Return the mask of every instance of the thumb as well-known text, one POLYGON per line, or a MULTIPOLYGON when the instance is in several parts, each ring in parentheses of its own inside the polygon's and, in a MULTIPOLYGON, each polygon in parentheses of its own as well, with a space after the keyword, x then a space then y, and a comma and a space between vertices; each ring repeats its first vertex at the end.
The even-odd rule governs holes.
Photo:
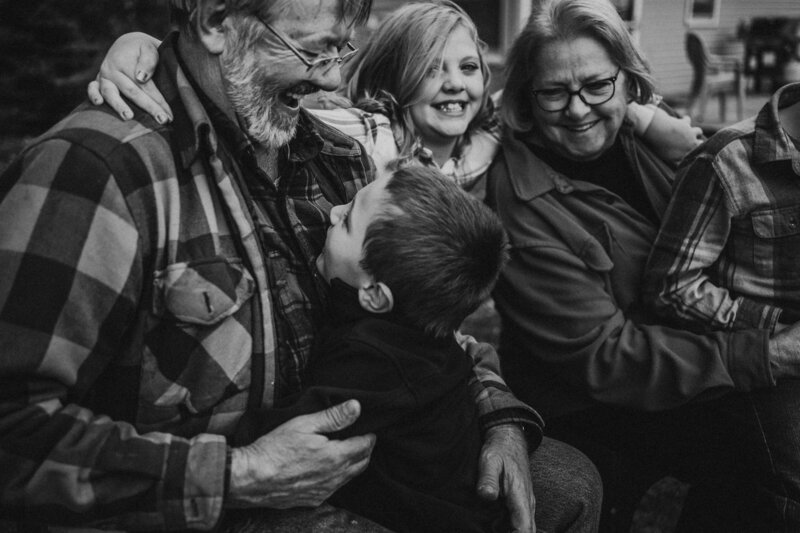
POLYGON ((500 494, 500 489, 499 485, 502 469, 502 461, 496 457, 492 456, 480 462, 478 483, 477 490, 480 497, 488 501, 496 500, 500 494))
POLYGON ((150 41, 141 44, 139 48, 139 53, 137 57, 137 63, 134 71, 136 79, 139 83, 143 83, 151 78, 157 66, 159 58, 157 46, 150 41))
POLYGON ((353 424, 360 414, 360 403, 356 400, 349 400, 324 410, 307 416, 307 422, 311 431, 318 433, 329 433, 341 430, 353 424))

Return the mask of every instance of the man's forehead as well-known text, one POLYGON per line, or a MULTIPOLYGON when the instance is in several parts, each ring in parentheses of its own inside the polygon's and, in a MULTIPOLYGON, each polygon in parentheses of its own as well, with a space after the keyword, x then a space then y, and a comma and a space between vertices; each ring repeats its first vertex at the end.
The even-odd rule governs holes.
POLYGON ((341 38, 350 32, 349 22, 341 17, 341 0, 280 0, 272 11, 273 24, 282 28, 290 33, 294 37, 341 38))
POLYGON ((271 9, 271 14, 275 21, 280 20, 284 22, 311 21, 322 18, 330 18, 336 21, 343 19, 342 6, 342 0, 277 0, 273 5, 271 9))

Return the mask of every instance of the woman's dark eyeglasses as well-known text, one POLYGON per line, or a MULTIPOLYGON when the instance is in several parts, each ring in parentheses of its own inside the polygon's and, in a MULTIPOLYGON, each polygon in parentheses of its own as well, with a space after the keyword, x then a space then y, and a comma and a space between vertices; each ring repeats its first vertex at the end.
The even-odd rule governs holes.
POLYGON ((556 88, 536 90, 532 91, 538 106, 543 110, 547 112, 558 112, 568 108, 574 96, 578 96, 585 105, 594 106, 602 104, 610 100, 614 96, 616 87, 616 81, 622 68, 619 68, 614 76, 607 78, 590 82, 585 84, 575 91, 570 91, 563 88, 556 88))
MULTIPOLYGON (((358 49, 348 40, 343 47, 347 50, 343 55, 316 57, 312 59, 308 59, 300 50, 291 43, 288 37, 284 35, 258 15, 253 16, 280 40, 282 44, 288 48, 309 70, 318 66, 324 67, 328 65, 333 61, 340 65, 351 58, 358 52, 358 49)), ((310 51, 305 53, 312 56, 310 51)), ((319 54, 312 54, 318 56, 319 54)))

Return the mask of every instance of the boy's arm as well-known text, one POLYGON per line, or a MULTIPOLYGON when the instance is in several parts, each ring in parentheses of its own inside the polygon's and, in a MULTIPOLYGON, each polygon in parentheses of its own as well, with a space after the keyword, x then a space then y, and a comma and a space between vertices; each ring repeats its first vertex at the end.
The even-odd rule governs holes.
POLYGON ((532 408, 515 397, 500 375, 500 366, 497 352, 490 344, 479 342, 471 336, 456 332, 456 337, 458 342, 474 362, 473 375, 470 384, 472 395, 477 405, 480 425, 484 434, 493 427, 508 424, 517 425, 524 429, 530 452, 536 449, 541 441, 544 422, 539 414, 532 408))
POLYGON ((659 157, 676 166, 685 155, 702 143, 703 137, 702 130, 698 127, 692 127, 689 116, 680 117, 674 116, 655 104, 642 105, 632 101, 628 106, 626 117, 633 123, 635 133, 643 139, 655 152, 659 157))
POLYGON ((713 284, 706 272, 718 259, 729 238, 734 211, 709 157, 701 154, 682 170, 676 180, 673 195, 650 255, 645 275, 644 292, 645 303, 652 305, 657 312, 668 317, 716 329, 738 330, 751 328, 773 330, 781 312, 779 308, 759 303, 744 297, 734 297, 727 288, 713 284))

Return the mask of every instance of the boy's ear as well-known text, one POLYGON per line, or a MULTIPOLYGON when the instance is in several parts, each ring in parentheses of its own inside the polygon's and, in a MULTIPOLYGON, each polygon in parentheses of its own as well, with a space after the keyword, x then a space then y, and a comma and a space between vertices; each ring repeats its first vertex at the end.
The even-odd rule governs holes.
POLYGON ((225 31, 222 23, 226 14, 226 4, 225 0, 200 0, 197 5, 196 28, 201 41, 211 54, 220 54, 224 50, 225 38, 225 31))
POLYGON ((358 289, 359 302, 363 309, 372 313, 380 314, 390 312, 394 306, 393 296, 391 291, 388 286, 381 282, 373 282, 358 289))

